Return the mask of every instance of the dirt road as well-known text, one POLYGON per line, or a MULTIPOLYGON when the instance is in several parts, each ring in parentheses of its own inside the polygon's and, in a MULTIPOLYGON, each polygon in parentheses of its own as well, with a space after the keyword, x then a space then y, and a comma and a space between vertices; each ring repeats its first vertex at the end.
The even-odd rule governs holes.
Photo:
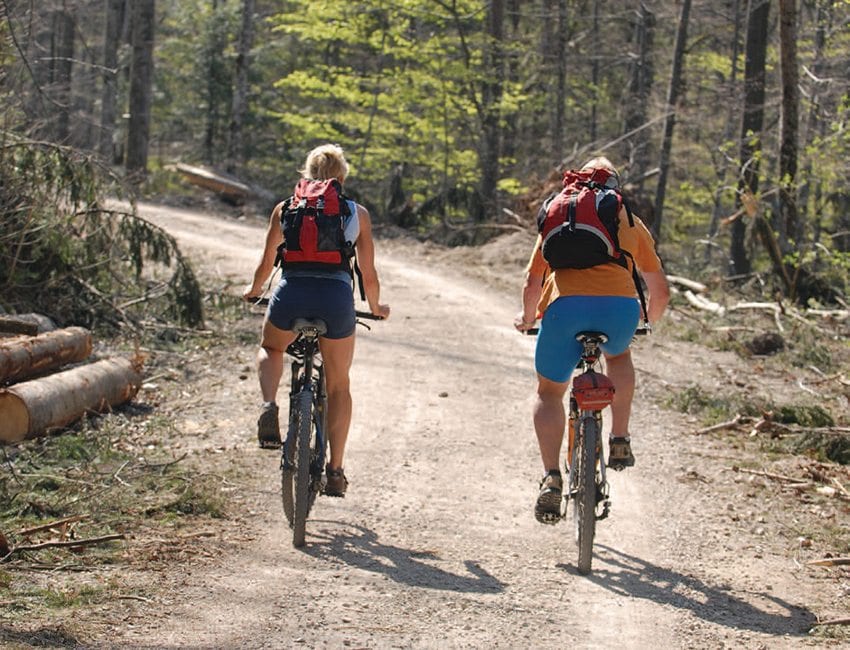
MULTIPOLYGON (((515 292, 498 290, 412 242, 379 241, 378 264, 392 319, 359 332, 353 376, 355 412, 345 465, 351 484, 346 499, 319 498, 309 521, 306 548, 295 550, 281 512, 276 454, 255 449, 254 426, 258 397, 252 366, 255 349, 251 343, 217 354, 220 381, 206 388, 177 417, 178 445, 201 453, 215 449, 237 472, 232 498, 233 520, 209 542, 214 557, 196 565, 189 563, 162 577, 161 594, 100 642, 109 646, 253 648, 307 647, 398 648, 576 647, 581 648, 788 648, 829 643, 806 635, 813 621, 812 598, 819 586, 817 573, 788 558, 795 539, 756 497, 748 496, 746 478, 730 476, 728 452, 687 434, 694 426, 655 403, 669 382, 719 374, 720 360, 706 358, 704 350, 668 341, 660 331, 636 349, 639 383, 633 426, 636 467, 611 478, 612 515, 598 526, 594 573, 584 578, 574 571, 575 552, 569 524, 544 527, 533 520, 532 509, 540 466, 531 425, 533 340, 518 335, 510 325, 518 303, 519 278, 515 292)), ((235 293, 250 277, 262 240, 263 226, 147 205, 142 213, 171 231, 206 274, 235 293)))

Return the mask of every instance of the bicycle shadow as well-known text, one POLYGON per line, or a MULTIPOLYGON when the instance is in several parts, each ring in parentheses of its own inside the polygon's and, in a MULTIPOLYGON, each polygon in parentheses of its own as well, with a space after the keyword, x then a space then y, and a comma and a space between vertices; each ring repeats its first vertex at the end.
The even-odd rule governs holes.
MULTIPOLYGON (((805 607, 793 605, 773 595, 760 591, 748 591, 754 598, 771 603, 782 609, 785 613, 772 613, 734 595, 732 589, 712 586, 696 578, 658 566, 608 546, 596 544, 595 549, 601 552, 594 557, 594 568, 591 574, 585 577, 592 582, 618 595, 639 598, 689 611, 704 620, 731 628, 775 635, 788 635, 805 636, 817 620, 815 615, 805 607)), ((560 563, 558 567, 578 575, 574 567, 560 563)))
MULTIPOLYGON (((465 560, 464 564, 469 575, 456 574, 428 563, 441 561, 436 551, 425 550, 419 551, 381 543, 375 532, 363 526, 349 525, 355 532, 341 532, 313 531, 312 536, 321 540, 303 549, 306 553, 320 559, 332 559, 360 569, 382 574, 397 582, 411 586, 462 593, 477 593, 492 594, 504 592, 505 585, 472 560, 465 560)), ((314 526, 322 521, 310 520, 314 526)))

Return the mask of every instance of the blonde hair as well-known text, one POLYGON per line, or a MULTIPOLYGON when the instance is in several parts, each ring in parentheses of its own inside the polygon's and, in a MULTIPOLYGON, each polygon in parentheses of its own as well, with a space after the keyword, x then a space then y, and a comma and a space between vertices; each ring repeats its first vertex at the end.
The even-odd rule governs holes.
POLYGON ((620 187, 620 178, 618 170, 608 158, 604 156, 598 156, 589 160, 582 166, 581 170, 592 169, 597 169, 601 168, 610 172, 614 177, 616 181, 616 186, 620 187))
POLYGON ((300 172, 304 177, 313 180, 323 180, 335 178, 343 182, 349 173, 349 166, 345 158, 343 150, 339 145, 331 144, 323 144, 310 151, 306 159, 304 167, 300 172))

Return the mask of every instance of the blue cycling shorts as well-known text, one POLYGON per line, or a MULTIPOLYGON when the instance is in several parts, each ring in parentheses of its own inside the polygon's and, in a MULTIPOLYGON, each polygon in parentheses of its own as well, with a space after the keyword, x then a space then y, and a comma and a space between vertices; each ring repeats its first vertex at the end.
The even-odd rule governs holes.
POLYGON ((288 277, 284 276, 270 298, 267 313, 269 321, 276 327, 283 330, 291 330, 295 318, 317 318, 323 320, 327 326, 326 338, 333 339, 346 338, 354 334, 356 323, 354 300, 351 282, 334 277, 323 278, 314 276, 299 277, 288 277))
POLYGON ((546 379, 561 383, 569 380, 580 358, 581 346, 574 336, 582 331, 597 331, 605 333, 608 337, 607 343, 601 347, 607 355, 616 356, 623 353, 628 349, 637 327, 640 315, 639 303, 635 298, 614 296, 564 296, 555 300, 546 310, 540 326, 535 353, 535 367, 537 372, 546 379))

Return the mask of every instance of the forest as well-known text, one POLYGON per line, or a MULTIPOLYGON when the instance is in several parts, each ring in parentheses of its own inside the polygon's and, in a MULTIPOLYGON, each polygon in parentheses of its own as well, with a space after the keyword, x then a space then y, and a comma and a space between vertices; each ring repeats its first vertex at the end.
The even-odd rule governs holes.
POLYGON ((0 176, 2 302, 5 309, 23 309, 35 294, 65 296, 68 285, 87 296, 84 305, 68 305, 63 321, 127 320, 128 312, 91 308, 103 296, 122 295, 122 305, 156 293, 166 299, 161 314, 198 324, 197 283, 172 239, 130 211, 117 209, 106 199, 149 197, 180 191, 176 163, 196 165, 236 177, 263 197, 287 195, 307 151, 320 142, 343 145, 354 169, 346 189, 371 210, 374 220, 447 243, 479 243, 509 227, 532 227, 536 207, 564 170, 604 153, 619 167, 636 210, 651 226, 670 267, 699 279, 719 277, 732 286, 757 280, 765 292, 811 306, 846 303, 850 262, 850 82, 850 3, 845 0, 700 0, 609 2, 598 0, 399 0, 286 2, 282 0, 3 0, 0 4, 0 176), (145 264, 165 269, 154 283, 133 282, 145 264), (97 261, 108 250, 112 263, 97 261))

